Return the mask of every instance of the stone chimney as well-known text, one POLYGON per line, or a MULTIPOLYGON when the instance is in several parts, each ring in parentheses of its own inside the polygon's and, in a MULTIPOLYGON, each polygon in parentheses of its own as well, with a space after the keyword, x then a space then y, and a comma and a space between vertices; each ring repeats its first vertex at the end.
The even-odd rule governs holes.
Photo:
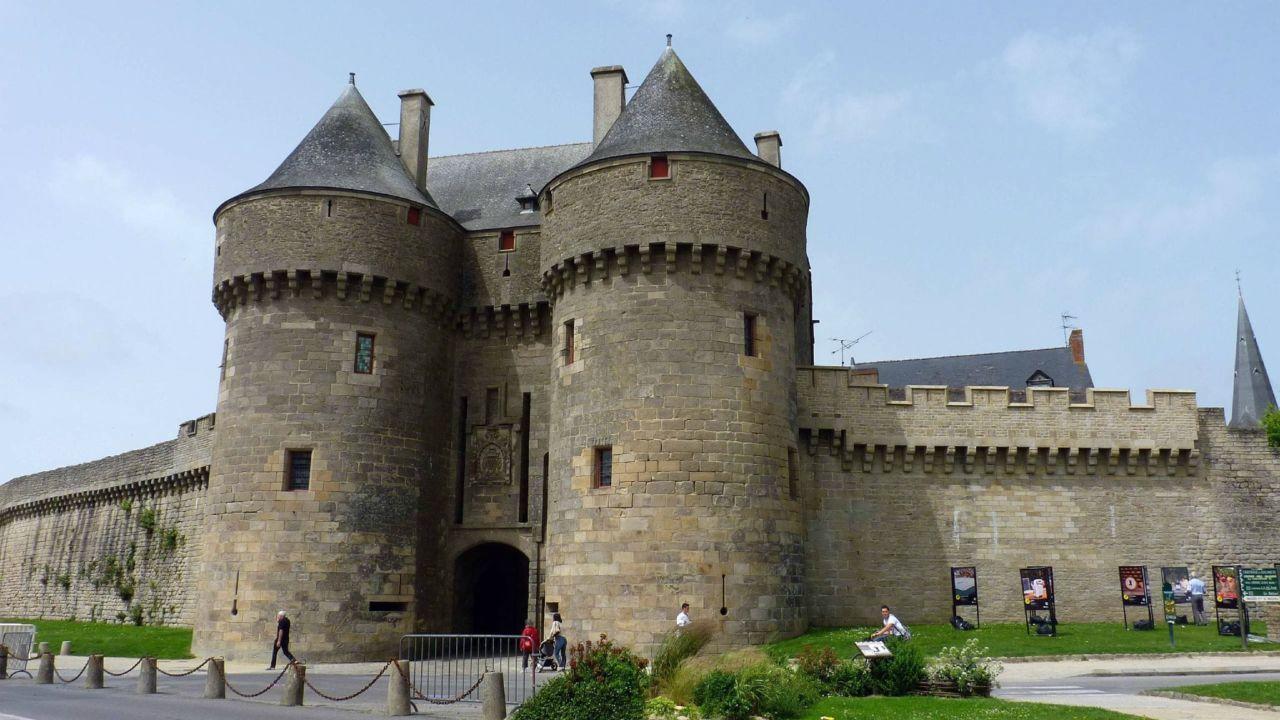
POLYGON ((598 146, 621 113, 625 103, 625 89, 628 79, 622 66, 616 65, 594 68, 591 72, 594 84, 593 147, 598 146))
POLYGON ((401 103, 398 150, 403 164, 419 189, 426 192, 430 114, 433 102, 423 89, 409 89, 398 93, 401 103))
POLYGON ((1081 364, 1085 363, 1084 345, 1082 329, 1076 328, 1070 332, 1068 344, 1072 353, 1073 361, 1077 364, 1081 364))
POLYGON ((781 168, 780 151, 782 144, 780 134, 777 130, 762 132, 755 134, 754 138, 756 143, 758 157, 764 161, 776 167, 781 168))

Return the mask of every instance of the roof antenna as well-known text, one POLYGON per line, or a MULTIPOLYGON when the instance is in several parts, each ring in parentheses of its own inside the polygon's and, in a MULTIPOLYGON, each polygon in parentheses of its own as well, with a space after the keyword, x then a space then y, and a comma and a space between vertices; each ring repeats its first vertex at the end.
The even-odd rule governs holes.
POLYGON ((668 33, 667 35, 666 33, 666 43, 667 47, 671 47, 672 45, 672 34, 668 33))
POLYGON ((349 76, 349 84, 353 86, 355 85, 355 73, 350 71, 349 76))
POLYGON ((1069 345, 1069 331, 1074 328, 1069 321, 1078 319, 1078 317, 1070 314, 1065 311, 1060 314, 1064 339, 1064 346, 1069 345))
MULTIPOLYGON (((864 338, 871 334, 874 331, 869 331, 854 339, 831 338, 832 341, 840 344, 838 350, 833 350, 831 354, 840 353, 841 358, 840 363, 841 367, 845 365, 844 358, 845 352, 850 350, 860 342, 864 338)), ((851 368, 855 363, 852 353, 850 353, 849 362, 851 368)))

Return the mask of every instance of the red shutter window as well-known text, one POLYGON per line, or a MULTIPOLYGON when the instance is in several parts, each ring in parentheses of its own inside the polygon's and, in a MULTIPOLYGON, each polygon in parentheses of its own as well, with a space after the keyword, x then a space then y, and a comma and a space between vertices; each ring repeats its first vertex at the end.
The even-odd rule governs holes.
POLYGON ((649 175, 650 179, 666 179, 670 177, 668 160, 666 156, 655 155, 651 157, 649 169, 649 175))
POLYGON ((501 231, 499 239, 499 252, 507 252, 514 251, 516 246, 514 231, 501 231))
POLYGON ((421 211, 419 208, 411 207, 408 209, 407 220, 408 224, 416 226, 420 225, 421 215, 421 211))

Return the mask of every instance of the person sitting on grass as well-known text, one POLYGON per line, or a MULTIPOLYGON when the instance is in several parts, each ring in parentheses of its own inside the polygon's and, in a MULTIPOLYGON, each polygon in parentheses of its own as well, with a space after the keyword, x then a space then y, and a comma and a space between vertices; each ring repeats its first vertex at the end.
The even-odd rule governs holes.
POLYGON ((910 632, 905 625, 900 622, 891 612, 887 605, 881 605, 881 612, 883 623, 883 627, 870 636, 869 640, 883 640, 893 636, 904 640, 910 638, 910 632))

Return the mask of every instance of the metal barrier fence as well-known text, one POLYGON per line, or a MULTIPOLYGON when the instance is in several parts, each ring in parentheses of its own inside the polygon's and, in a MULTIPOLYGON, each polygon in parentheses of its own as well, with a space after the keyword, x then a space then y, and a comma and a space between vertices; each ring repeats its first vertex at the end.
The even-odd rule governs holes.
MULTIPOLYGON (((519 650, 520 635, 471 635, 415 634, 402 636, 400 646, 400 659, 410 661, 411 684, 430 700, 452 699, 471 687, 487 672, 503 672, 506 702, 513 706, 521 704, 535 693, 538 680, 533 657, 524 668, 524 656, 519 650)), ((480 695, 473 693, 463 702, 480 702, 480 695)))
POLYGON ((10 674, 18 672, 29 672, 27 667, 28 659, 34 654, 36 629, 34 625, 26 624, 0 624, 0 643, 9 649, 8 670, 10 674))

